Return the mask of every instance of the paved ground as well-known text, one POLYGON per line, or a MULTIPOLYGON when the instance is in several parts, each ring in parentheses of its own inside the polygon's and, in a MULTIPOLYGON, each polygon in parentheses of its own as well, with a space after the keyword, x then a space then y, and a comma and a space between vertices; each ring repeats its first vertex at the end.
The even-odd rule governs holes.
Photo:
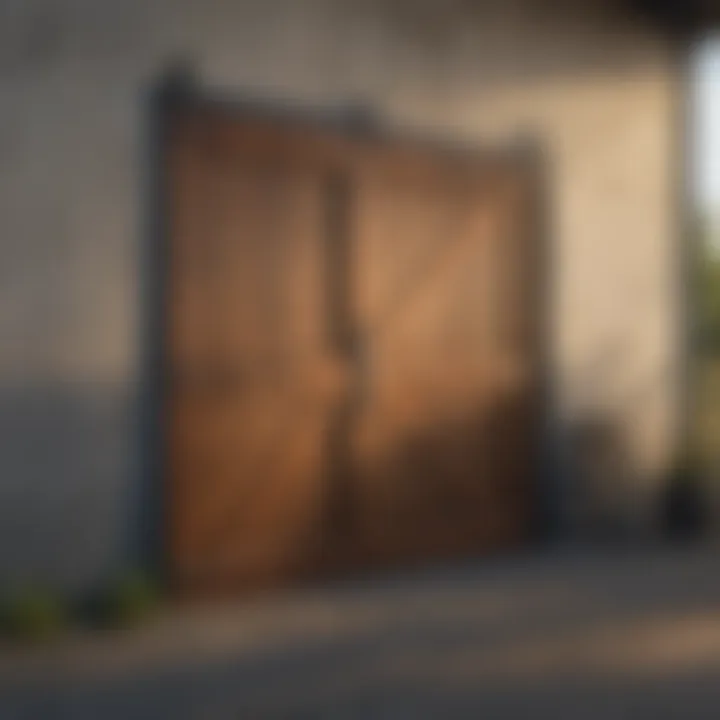
POLYGON ((133 633, 76 637, 42 649, 0 649, 0 716, 3 720, 68 718, 74 720, 314 718, 392 720, 411 718, 540 718, 605 719, 720 718, 720 552, 708 550, 516 558, 342 585, 259 602, 178 610, 133 633))

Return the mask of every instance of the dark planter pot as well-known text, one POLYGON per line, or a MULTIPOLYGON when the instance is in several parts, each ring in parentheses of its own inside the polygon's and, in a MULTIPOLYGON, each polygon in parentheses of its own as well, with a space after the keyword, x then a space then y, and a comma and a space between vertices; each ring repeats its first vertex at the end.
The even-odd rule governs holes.
POLYGON ((702 538, 707 533, 709 518, 709 500, 698 482, 687 482, 671 484, 666 494, 663 511, 663 523, 665 534, 669 539, 677 541, 690 541, 702 538))

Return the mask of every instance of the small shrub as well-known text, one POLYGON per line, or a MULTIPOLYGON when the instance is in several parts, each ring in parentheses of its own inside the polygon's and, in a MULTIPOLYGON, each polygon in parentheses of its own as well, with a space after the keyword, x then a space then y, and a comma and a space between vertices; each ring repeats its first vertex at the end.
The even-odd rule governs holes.
POLYGON ((19 639, 40 640, 56 636, 66 629, 69 623, 69 614, 65 604, 58 595, 45 590, 35 588, 26 590, 15 594, 2 601, 0 609, 0 634, 7 637, 19 639))
POLYGON ((158 586, 143 572, 131 572, 104 586, 99 590, 86 595, 69 604, 56 594, 40 588, 32 588, 0 597, 0 637, 22 640, 45 640, 56 636, 71 626, 84 626, 98 629, 128 627, 149 618, 157 609, 161 597, 158 586))
POLYGON ((136 622, 144 619, 151 615, 156 609, 159 601, 159 593, 155 583, 142 573, 135 573, 122 578, 115 587, 111 603, 111 608, 118 623, 125 624, 136 622))
POLYGON ((87 598, 79 609, 79 613, 86 622, 96 626, 115 627, 128 627, 151 616, 157 608, 160 598, 160 593, 155 583, 143 572, 132 572, 115 580, 101 591, 87 598))

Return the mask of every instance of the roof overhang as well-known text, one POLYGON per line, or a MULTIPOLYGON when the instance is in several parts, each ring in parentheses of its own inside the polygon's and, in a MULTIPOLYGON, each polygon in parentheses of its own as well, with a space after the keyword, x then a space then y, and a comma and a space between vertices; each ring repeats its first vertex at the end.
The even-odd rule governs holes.
POLYGON ((624 6, 632 12, 636 13, 659 26, 664 30, 676 34, 691 34, 707 32, 716 28, 720 29, 720 0, 610 0, 624 6))

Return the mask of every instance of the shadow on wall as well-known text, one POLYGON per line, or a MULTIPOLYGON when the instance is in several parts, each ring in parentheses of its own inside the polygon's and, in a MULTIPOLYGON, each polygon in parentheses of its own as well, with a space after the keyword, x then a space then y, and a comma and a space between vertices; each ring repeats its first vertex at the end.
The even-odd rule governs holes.
POLYGON ((575 535, 602 542, 620 542, 634 538, 663 538, 675 541, 699 539, 711 530, 713 497, 690 460, 674 459, 663 476, 649 484, 647 473, 640 469, 626 429, 620 419, 598 416, 588 417, 576 423, 570 432, 569 446, 572 456, 570 475, 576 486, 569 490, 574 511, 575 535))
POLYGON ((637 445, 638 425, 630 426, 630 421, 653 423, 656 419, 649 409, 648 416, 637 419, 638 408, 653 407, 651 401, 671 380, 671 373, 663 368, 642 380, 623 385, 619 381, 627 359, 633 355, 633 343, 617 341, 608 344, 588 366, 575 390, 585 401, 586 409, 564 428, 562 439, 563 504, 569 521, 567 529, 572 536, 604 542, 614 542, 638 538, 667 538, 674 539, 697 537, 710 528, 711 516, 710 497, 705 495, 687 455, 689 432, 688 419, 682 415, 675 431, 675 444, 671 447, 655 447, 654 452, 662 461, 661 469, 650 470, 641 462, 637 445))
POLYGON ((88 581, 123 567, 132 554, 132 536, 137 525, 135 487, 127 481, 136 474, 132 421, 132 399, 125 388, 89 384, 26 387, 0 393, 0 436, 2 440, 3 477, 0 486, 0 593, 17 585, 82 588, 88 581))
POLYGON ((570 491, 574 496, 575 511, 574 523, 579 534, 603 541, 616 541, 625 538, 635 530, 639 508, 634 507, 633 492, 640 482, 637 470, 625 434, 617 422, 606 417, 590 415, 575 422, 569 432, 569 445, 572 456, 570 473, 576 487, 570 491))
POLYGON ((487 0, 429 0, 419 3, 415 0, 371 0, 364 4, 367 12, 379 13, 394 30, 400 42, 422 47, 424 52, 440 56, 482 38, 481 49, 475 50, 472 70, 485 88, 504 88, 541 83, 557 78, 580 77, 591 80, 630 66, 651 66, 654 61, 652 43, 641 42, 642 34, 667 22, 676 29, 686 18, 663 19, 663 3, 651 3, 652 7, 642 7, 643 2, 630 3, 586 2, 581 5, 563 0, 532 0, 523 3, 520 12, 487 0), (602 36, 613 37, 614 48, 609 52, 610 45, 596 40, 602 36))

